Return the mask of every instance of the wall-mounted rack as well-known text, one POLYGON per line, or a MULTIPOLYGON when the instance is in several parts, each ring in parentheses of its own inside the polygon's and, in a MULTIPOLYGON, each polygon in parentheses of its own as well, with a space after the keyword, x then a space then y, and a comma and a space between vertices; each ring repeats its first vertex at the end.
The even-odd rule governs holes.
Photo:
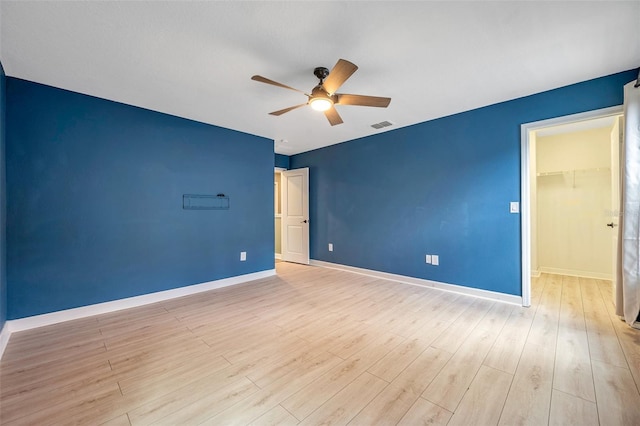
POLYGON ((537 177, 551 176, 555 176, 569 174, 581 173, 600 172, 609 172, 612 170, 608 167, 600 167, 596 168, 579 169, 567 170, 561 170, 557 171, 541 172, 537 173, 537 177))
POLYGON ((223 194, 211 195, 206 195, 184 194, 183 197, 183 209, 194 210, 225 210, 229 209, 229 197, 223 194))
POLYGON ((596 168, 581 169, 567 170, 558 171, 542 172, 536 174, 538 178, 542 177, 557 176, 565 176, 571 177, 572 181, 572 187, 575 188, 576 186, 576 174, 580 174, 595 173, 605 172, 610 173, 611 169, 608 167, 600 167, 596 168))

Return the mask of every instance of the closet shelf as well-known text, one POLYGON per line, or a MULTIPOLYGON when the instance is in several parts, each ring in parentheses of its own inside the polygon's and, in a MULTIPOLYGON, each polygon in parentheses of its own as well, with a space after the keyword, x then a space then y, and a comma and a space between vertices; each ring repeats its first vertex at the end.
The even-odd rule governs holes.
POLYGON ((597 168, 580 169, 568 170, 553 171, 545 172, 541 172, 537 173, 537 177, 552 176, 562 175, 567 174, 584 173, 597 172, 609 172, 611 168, 607 167, 601 167, 597 168))

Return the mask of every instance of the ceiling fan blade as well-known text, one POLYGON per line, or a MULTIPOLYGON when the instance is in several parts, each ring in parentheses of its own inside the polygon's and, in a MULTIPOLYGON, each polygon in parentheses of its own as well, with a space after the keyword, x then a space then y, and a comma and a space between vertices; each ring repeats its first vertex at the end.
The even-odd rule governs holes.
POLYGON ((299 90, 283 84, 274 81, 258 75, 255 75, 251 77, 252 80, 272 85, 288 89, 299 92, 305 94, 305 93, 299 90))
POLYGON ((332 107, 325 111, 324 112, 325 115, 329 121, 332 127, 333 126, 344 123, 343 122, 343 121, 335 108, 336 107, 332 107))
POLYGON ((322 84, 325 90, 330 94, 334 94, 339 88, 358 68, 356 65, 348 61, 341 59, 340 58, 336 64, 322 84))
POLYGON ((386 107, 390 104, 391 98, 349 94, 336 94, 338 98, 337 104, 342 105, 355 105, 359 106, 382 107, 386 107))
POLYGON ((269 113, 270 115, 279 116, 290 111, 307 105, 307 103, 303 103, 305 104, 302 104, 290 107, 280 110, 269 113))

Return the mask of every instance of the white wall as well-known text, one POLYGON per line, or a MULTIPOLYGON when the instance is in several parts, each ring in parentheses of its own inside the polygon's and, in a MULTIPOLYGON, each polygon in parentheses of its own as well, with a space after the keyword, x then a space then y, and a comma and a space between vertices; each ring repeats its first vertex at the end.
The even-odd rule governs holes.
POLYGON ((610 127, 544 137, 538 136, 536 142, 537 180, 536 196, 537 206, 537 261, 539 271, 600 278, 611 279, 612 269, 612 229, 606 226, 611 199, 610 150, 610 127))

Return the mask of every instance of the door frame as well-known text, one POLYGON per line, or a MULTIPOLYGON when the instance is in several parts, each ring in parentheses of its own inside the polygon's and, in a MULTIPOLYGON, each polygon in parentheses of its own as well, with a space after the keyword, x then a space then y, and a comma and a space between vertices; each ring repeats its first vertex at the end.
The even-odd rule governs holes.
MULTIPOLYGON (((286 168, 278 167, 274 167, 274 176, 276 172, 277 173, 282 173, 282 172, 287 170, 286 168)), ((274 259, 281 260, 282 256, 281 252, 280 254, 275 253, 275 248, 274 251, 274 259)), ((280 199, 280 203, 282 200, 282 191, 281 184, 278 189, 279 197, 280 199)), ((275 237, 275 217, 276 219, 275 212, 275 199, 274 202, 274 239, 275 237)), ((282 228, 281 226, 280 235, 280 240, 282 243, 282 228)), ((282 251, 282 246, 281 249, 282 251)))
POLYGON ((530 165, 531 161, 530 148, 530 132, 549 127, 617 115, 624 114, 623 105, 611 107, 580 113, 522 124, 521 129, 521 242, 521 270, 522 274, 521 279, 522 305, 526 307, 531 306, 531 219, 530 208, 531 198, 530 187, 531 183, 530 176, 530 165))

